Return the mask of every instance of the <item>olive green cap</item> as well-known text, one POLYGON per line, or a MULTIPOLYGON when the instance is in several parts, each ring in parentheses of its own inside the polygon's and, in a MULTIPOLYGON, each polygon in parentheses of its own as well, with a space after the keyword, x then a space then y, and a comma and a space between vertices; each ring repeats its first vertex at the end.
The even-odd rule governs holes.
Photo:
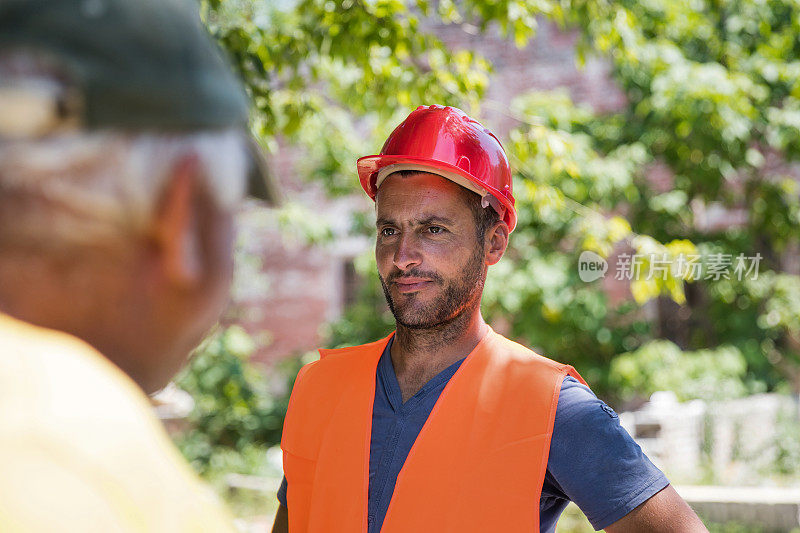
MULTIPOLYGON (((59 110, 84 130, 110 129, 128 131, 180 132, 235 127, 247 128, 249 107, 246 92, 199 20, 199 4, 192 0, 0 0, 0 52, 30 52, 51 67, 70 90, 69 98, 59 103, 59 110)), ((262 176, 250 180, 250 189, 260 197, 275 201, 275 188, 265 173, 263 162, 252 165, 262 176)))

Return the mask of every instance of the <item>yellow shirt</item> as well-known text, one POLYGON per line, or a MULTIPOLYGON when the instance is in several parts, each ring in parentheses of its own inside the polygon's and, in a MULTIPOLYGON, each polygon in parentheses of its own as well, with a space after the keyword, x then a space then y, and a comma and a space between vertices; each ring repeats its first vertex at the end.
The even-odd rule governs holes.
POLYGON ((129 377, 88 345, 69 335, 33 326, 0 314, 0 533, 33 532, 234 532, 231 519, 212 493, 199 480, 174 447, 153 413, 145 395, 129 377))

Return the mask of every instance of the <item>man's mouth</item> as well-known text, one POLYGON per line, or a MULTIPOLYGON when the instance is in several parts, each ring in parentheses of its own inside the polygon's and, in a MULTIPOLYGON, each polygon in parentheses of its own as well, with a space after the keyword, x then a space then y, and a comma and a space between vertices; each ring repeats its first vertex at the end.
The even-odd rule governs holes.
POLYGON ((392 282, 400 293, 409 293, 416 292, 425 288, 431 284, 432 280, 423 278, 408 277, 404 278, 397 278, 392 282))

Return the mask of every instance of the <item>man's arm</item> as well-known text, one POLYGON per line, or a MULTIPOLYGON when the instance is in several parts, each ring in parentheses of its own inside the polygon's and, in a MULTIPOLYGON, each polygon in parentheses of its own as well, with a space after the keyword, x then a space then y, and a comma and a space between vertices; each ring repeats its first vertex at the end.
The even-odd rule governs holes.
POLYGON ((288 523, 288 508, 282 504, 280 504, 276 515, 272 530, 272 533, 288 533, 289 528, 288 523))
MULTIPOLYGON (((669 484, 668 479, 647 457, 619 422, 617 414, 593 394, 588 388, 568 376, 564 381, 559 398, 543 492, 547 496, 573 501, 584 513, 596 530, 605 529, 614 533, 632 531, 705 531, 698 518, 669 484)), ((542 513, 543 520, 555 521, 552 515, 542 513)))
POLYGON ((708 531, 689 505, 681 498, 670 484, 622 518, 605 528, 608 533, 626 533, 637 532, 660 533, 699 533, 708 531))

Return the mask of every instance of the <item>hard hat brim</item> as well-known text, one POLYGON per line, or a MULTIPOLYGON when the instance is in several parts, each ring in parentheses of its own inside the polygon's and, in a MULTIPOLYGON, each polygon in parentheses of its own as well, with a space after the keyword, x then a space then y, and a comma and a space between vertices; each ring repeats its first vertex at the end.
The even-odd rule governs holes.
POLYGON ((509 232, 513 231, 516 225, 517 218, 513 199, 508 198, 504 193, 488 185, 483 183, 470 173, 454 165, 442 161, 425 158, 397 155, 372 155, 362 157, 357 160, 357 167, 361 186, 370 198, 374 200, 378 190, 377 178, 380 171, 389 166, 398 166, 398 171, 404 164, 417 168, 421 168, 455 182, 462 186, 465 185, 451 175, 455 174, 475 185, 475 187, 465 187, 477 193, 476 189, 486 191, 499 201, 505 209, 504 220, 509 228, 509 232))

